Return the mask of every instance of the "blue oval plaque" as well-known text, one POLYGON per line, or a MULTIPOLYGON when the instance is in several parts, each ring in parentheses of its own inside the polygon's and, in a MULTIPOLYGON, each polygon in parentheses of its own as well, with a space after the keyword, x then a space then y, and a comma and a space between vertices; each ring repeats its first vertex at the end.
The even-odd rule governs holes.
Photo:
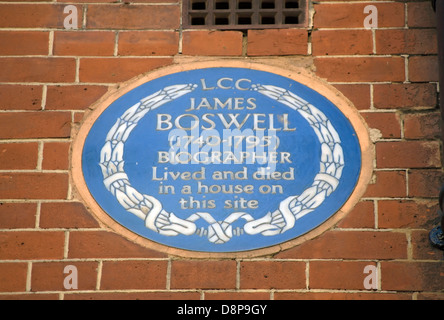
POLYGON ((202 252, 235 252, 266 248, 294 239, 318 227, 335 214, 348 201, 360 178, 362 158, 360 142, 352 124, 339 108, 322 94, 295 80, 271 72, 247 68, 231 67, 213 67, 187 70, 164 75, 141 84, 122 95, 105 107, 91 125, 85 137, 81 154, 81 171, 90 195, 106 214, 123 227, 140 236, 169 247, 202 252))

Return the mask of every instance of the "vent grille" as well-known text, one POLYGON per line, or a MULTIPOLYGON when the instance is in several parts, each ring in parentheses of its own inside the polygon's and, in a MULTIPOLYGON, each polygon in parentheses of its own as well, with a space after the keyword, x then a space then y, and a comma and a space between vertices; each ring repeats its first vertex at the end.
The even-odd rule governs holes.
POLYGON ((184 0, 183 17, 184 28, 191 29, 207 28, 222 29, 236 29, 238 30, 249 29, 283 28, 298 27, 304 27, 306 22, 306 4, 307 0, 184 0))

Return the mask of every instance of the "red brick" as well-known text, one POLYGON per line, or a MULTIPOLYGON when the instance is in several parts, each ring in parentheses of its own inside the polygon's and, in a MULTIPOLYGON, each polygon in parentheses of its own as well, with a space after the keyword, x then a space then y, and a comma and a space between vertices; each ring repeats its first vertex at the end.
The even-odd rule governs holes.
POLYGON ((338 228, 375 228, 375 222, 374 205, 372 201, 361 201, 356 205, 350 213, 338 223, 338 228))
POLYGON ((72 82, 75 80, 76 66, 75 58, 43 58, 31 57, 7 58, 0 58, 0 68, 2 71, 0 74, 0 81, 7 82, 72 82))
POLYGON ((369 30, 318 30, 313 32, 312 37, 312 51, 314 56, 321 55, 350 55, 359 54, 364 55, 373 53, 373 47, 372 32, 369 30))
POLYGON ((166 255, 140 246, 129 241, 117 234, 111 232, 101 231, 80 231, 76 232, 71 232, 69 242, 69 258, 161 258, 166 257, 166 255))
POLYGON ((414 84, 410 83, 411 84, 382 84, 374 85, 374 107, 379 109, 406 108, 435 108, 437 104, 437 89, 435 84, 419 83, 414 84))
POLYGON ((54 55, 83 56, 112 56, 114 52, 115 33, 107 31, 102 32, 96 31, 77 31, 59 32, 54 32, 54 55))
POLYGON ((444 293, 440 293, 436 292, 437 293, 420 293, 416 296, 417 300, 444 300, 444 293))
POLYGON ((412 300, 411 294, 403 293, 390 293, 368 292, 277 292, 273 295, 275 300, 412 300))
POLYGON ((5 110, 40 110, 41 108, 42 87, 33 85, 0 85, 0 109, 5 110))
POLYGON ((0 292, 18 292, 26 290, 26 284, 27 270, 28 268, 27 263, 0 263, 0 292))
POLYGON ((408 26, 411 27, 428 28, 432 28, 436 27, 436 15, 430 3, 426 1, 427 2, 413 2, 407 3, 408 17, 408 26))
POLYGON ((64 284, 65 278, 71 275, 72 271, 65 273, 64 270, 66 266, 73 266, 77 268, 77 279, 78 290, 94 290, 96 287, 98 262, 87 261, 89 262, 74 261, 72 262, 47 262, 33 263, 32 267, 31 284, 31 290, 36 292, 45 291, 64 291, 77 290, 77 289, 65 289, 64 284))
POLYGON ((168 262, 164 261, 105 261, 103 264, 102 270, 101 285, 99 289, 104 290, 153 289, 166 289, 167 268, 168 262))
POLYGON ((442 267, 442 262, 398 262, 392 261, 390 262, 381 262, 381 282, 382 290, 411 291, 440 291, 444 286, 444 275, 442 267))
POLYGON ((188 31, 183 33, 183 54, 188 55, 200 55, 223 56, 238 56, 242 55, 243 37, 241 32, 237 31, 188 31))
POLYGON ((42 169, 47 170, 65 170, 69 169, 69 155, 70 143, 60 142, 44 142, 42 169))
POLYGON ((76 85, 67 85, 69 86, 48 86, 47 91, 46 110, 83 110, 89 107, 108 91, 108 87, 104 86, 76 85))
POLYGON ((50 138, 65 138, 70 136, 71 128, 71 115, 67 112, 48 112, 29 112, 23 113, 19 112, 5 113, 0 113, 0 138, 5 139, 50 138))
POLYGON ((0 170, 17 170, 36 169, 38 158, 38 143, 9 143, 5 144, 0 144, 0 170))
POLYGON ((152 70, 159 67, 167 65, 172 63, 172 59, 168 58, 85 58, 80 60, 80 81, 83 82, 110 83, 115 83, 128 80, 138 75, 152 70))
POLYGON ((437 139, 441 137, 442 120, 440 112, 431 112, 433 113, 407 114, 404 117, 404 137, 407 139, 437 139))
MULTIPOLYGON (((314 5, 315 12, 314 21, 315 28, 364 28, 364 19, 369 15, 364 13, 364 8, 369 4, 353 3, 342 3, 338 4, 320 4, 314 5)), ((404 27, 405 22, 404 13, 404 3, 374 3, 378 10, 378 27, 404 27)))
MULTIPOLYGON (((412 255, 413 259, 418 260, 433 260, 442 261, 443 251, 433 246, 432 247, 429 237, 430 230, 435 227, 437 223, 424 230, 412 231, 411 237, 412 255)), ((439 217, 438 216, 435 210, 435 217, 439 217)))
POLYGON ((17 231, 13 232, 0 232, 0 259, 5 260, 31 260, 54 259, 62 259, 63 257, 65 236, 63 232, 27 231, 17 231))
POLYGON ((147 6, 141 5, 122 5, 88 5, 87 24, 87 28, 102 29, 178 29, 180 24, 180 13, 179 6, 173 5, 151 5, 147 6))
POLYGON ((55 173, 0 173, 0 198, 5 199, 66 199, 68 191, 68 187, 69 179, 67 174, 55 173))
POLYGON ((266 30, 248 30, 248 49, 247 53, 249 56, 290 55, 307 55, 308 45, 308 34, 306 30, 300 29, 270 29, 266 30))
POLYGON ((405 233, 391 232, 355 231, 329 231, 314 239, 307 241, 300 245, 276 255, 275 258, 282 259, 296 259, 300 258, 305 259, 379 259, 383 260, 388 259, 405 259, 407 256, 407 241, 405 233))
POLYGON ((298 261, 242 261, 240 268, 240 285, 241 289, 302 289, 306 287, 306 279, 305 275, 306 263, 298 261))
POLYGON ((438 197, 440 188, 441 188, 443 181, 443 173, 439 170, 411 170, 409 173, 409 196, 414 197, 438 197))
POLYGON ((236 285, 236 261, 206 261, 177 260, 172 261, 171 276, 171 289, 234 289, 236 285))
POLYGON ((75 293, 73 294, 65 293, 64 300, 200 300, 200 292, 167 291, 138 292, 114 292, 96 291, 98 292, 84 293, 75 293))
POLYGON ((225 292, 221 291, 223 292, 206 292, 205 295, 205 300, 270 300, 270 293, 266 292, 253 292, 231 291, 225 292))
MULTIPOLYGON (((19 4, 3 4, 0 8, 0 28, 63 28, 64 20, 67 15, 63 12, 66 5, 56 4, 45 4, 21 3, 19 4)), ((79 24, 82 20, 82 10, 81 6, 77 6, 79 24)))
POLYGON ((35 224, 37 205, 34 203, 0 203, 0 229, 30 228, 34 228, 35 224))
POLYGON ((410 228, 414 229, 427 228, 431 228, 431 223, 438 215, 436 214, 438 207, 437 202, 429 200, 380 200, 378 203, 378 228, 390 228, 388 229, 396 228, 403 229, 410 228))
POLYGON ((361 113, 361 115, 367 123, 370 128, 376 129, 380 131, 382 138, 401 138, 401 124, 399 115, 397 113, 389 112, 373 112, 369 113, 361 113))
POLYGON ((400 81, 404 81, 405 77, 405 67, 404 58, 400 57, 354 57, 352 58, 319 58, 315 59, 316 72, 318 76, 332 82, 355 82, 400 81))
POLYGON ((367 261, 310 261, 309 266, 309 285, 310 289, 331 289, 354 290, 365 290, 364 281, 367 275, 364 270, 367 265, 375 266, 375 263, 367 261))
POLYGON ((133 31, 131 32, 120 32, 118 40, 118 54, 124 56, 164 56, 175 55, 178 53, 179 39, 179 34, 175 31, 133 31))
POLYGON ((49 32, 31 31, 0 31, 0 43, 7 44, 0 47, 0 55, 47 55, 49 51, 49 32))
POLYGON ((40 228, 92 228, 99 227, 98 223, 86 209, 82 203, 78 202, 57 202, 53 203, 41 203, 40 222, 40 228))
POLYGON ((378 142, 376 145, 376 162, 378 168, 432 168, 441 167, 440 150, 439 143, 434 141, 398 141, 394 142, 378 142))
POLYGON ((366 84, 335 84, 334 87, 335 87, 344 94, 346 98, 347 98, 353 103, 356 108, 360 110, 365 109, 370 109, 370 86, 366 84))
POLYGON ((435 82, 439 81, 439 69, 438 56, 414 56, 409 58, 409 80, 413 82, 435 82))
POLYGON ((437 54, 437 34, 435 29, 411 29, 409 30, 376 30, 376 48, 378 54, 437 54))
POLYGON ((11 295, 11 294, 4 295, 0 295, 0 299, 3 300, 40 300, 59 300, 60 298, 58 293, 45 294, 37 293, 27 293, 23 294, 15 294, 11 295))
POLYGON ((406 197, 406 175, 405 171, 374 171, 374 180, 369 184, 365 193, 364 197, 406 197))

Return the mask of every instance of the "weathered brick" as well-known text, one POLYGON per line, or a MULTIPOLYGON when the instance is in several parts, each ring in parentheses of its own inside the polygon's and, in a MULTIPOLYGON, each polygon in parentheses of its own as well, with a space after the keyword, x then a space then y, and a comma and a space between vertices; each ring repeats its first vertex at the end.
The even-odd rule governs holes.
POLYGON ((69 169, 69 155, 70 143, 66 142, 45 142, 43 149, 43 156, 42 169, 47 170, 65 170, 69 169))
POLYGON ((407 2, 408 20, 408 27, 423 28, 432 28, 436 27, 436 15, 432 8, 431 3, 427 2, 407 2))
POLYGON ((300 29, 270 29, 266 30, 248 30, 248 47, 247 54, 250 56, 264 56, 277 55, 281 56, 286 55, 307 55, 308 47, 308 34, 306 30, 300 29))
POLYGON ((319 77, 325 78, 329 81, 336 82, 365 82, 392 81, 396 82, 405 80, 405 68, 404 59, 401 57, 354 57, 352 58, 316 58, 315 61, 316 72, 319 77))
POLYGON ((30 228, 35 228, 35 223, 37 207, 35 203, 0 203, 0 229, 30 228))
POLYGON ((364 119, 370 128, 379 130, 381 134, 381 138, 401 138, 401 123, 400 118, 398 114, 393 112, 366 112, 360 114, 364 119))
POLYGON ((373 54, 373 47, 372 32, 369 30, 317 30, 312 33, 312 51, 314 56, 321 55, 360 55, 373 54))
POLYGON ((375 221, 374 206, 373 201, 362 201, 357 203, 355 207, 347 215, 347 216, 342 219, 338 224, 339 228, 375 228, 375 221))
POLYGON ((27 271, 28 267, 26 263, 0 263, 0 292, 18 292, 22 291, 22 292, 26 290, 26 283, 27 271))
POLYGON ((213 291, 209 292, 205 292, 205 300, 270 300, 270 293, 266 292, 250 292, 234 291, 230 291, 226 292, 222 291, 216 292, 213 291))
POLYGON ((180 22, 180 13, 179 6, 173 5, 151 5, 147 6, 141 5, 135 5, 120 4, 116 5, 88 5, 87 28, 102 29, 178 29, 180 22))
POLYGON ((242 53, 242 33, 238 31, 188 31, 183 33, 183 54, 188 55, 235 56, 240 56, 242 53))
POLYGON ((0 85, 0 109, 5 110, 41 110, 42 87, 33 85, 0 85))
MULTIPOLYGON (((0 8, 0 28, 64 28, 64 20, 67 15, 63 12, 66 5, 42 3, 38 4, 32 3, 19 3, 15 4, 3 4, 0 8)), ((82 21, 82 10, 81 6, 77 5, 78 21, 82 21)))
POLYGON ((134 300, 200 300, 200 292, 167 291, 134 292, 117 292, 95 291, 97 292, 83 293, 76 293, 72 294, 66 293, 64 296, 64 300, 134 300))
POLYGON ((75 59, 71 58, 55 58, 27 57, 9 57, 5 58, 0 58, 0 68, 2 71, 0 74, 0 81, 5 82, 71 82, 75 81, 76 65, 75 59))
POLYGON ((66 138, 70 136, 71 130, 71 115, 67 112, 54 112, 29 112, 23 113, 19 112, 3 113, 0 114, 0 138, 5 139, 16 139, 39 138, 66 138))
POLYGON ((443 172, 439 170, 409 170, 409 196, 414 197, 438 197, 440 188, 441 188, 443 181, 443 172))
POLYGON ((444 274, 442 271, 442 262, 401 262, 392 261, 388 262, 381 262, 381 282, 382 290, 407 291, 436 291, 441 290, 444 286, 444 274))
POLYGON ((412 295, 407 293, 390 293, 368 292, 301 292, 277 292, 273 295, 275 300, 391 300, 412 300, 412 295))
POLYGON ((65 266, 74 266, 77 270, 77 279, 78 290, 94 290, 96 287, 98 262, 88 261, 58 262, 43 262, 33 263, 32 267, 31 284, 31 290, 36 292, 47 291, 54 291, 77 290, 77 289, 66 289, 64 285, 64 281, 71 273, 71 271, 66 273, 64 272, 65 266))
POLYGON ((441 166, 440 149, 439 143, 434 141, 398 141, 394 142, 380 142, 376 143, 376 162, 378 168, 435 168, 441 166))
POLYGON ((236 261, 203 261, 181 260, 172 261, 171 274, 171 289, 234 289, 236 285, 236 261))
POLYGON ((16 231, 12 232, 0 232, 0 259, 5 260, 31 260, 54 259, 62 259, 63 257, 65 236, 63 232, 39 231, 16 231))
POLYGON ((441 137, 442 120, 440 112, 433 112, 429 113, 422 113, 406 114, 404 117, 404 137, 407 139, 437 139, 441 137))
POLYGON ((364 273, 365 266, 370 265, 375 266, 375 263, 367 261, 310 261, 309 266, 309 285, 310 289, 321 289, 364 290, 364 279, 368 275, 364 273))
POLYGON ((13 173, 0 173, 0 198, 5 199, 66 199, 68 191, 69 178, 68 174, 58 173, 42 173, 38 172, 32 173, 20 173, 17 172, 13 173))
POLYGON ((49 32, 33 31, 0 31, 0 43, 7 44, 0 46, 0 55, 47 55, 49 51, 49 32))
POLYGON ((366 84, 335 84, 334 87, 335 87, 344 94, 346 98, 347 98, 353 103, 356 108, 360 110, 365 109, 370 109, 371 102, 370 99, 370 86, 366 84))
POLYGON ((435 82, 439 81, 439 69, 438 56, 413 56, 409 58, 409 80, 413 82, 435 82))
POLYGON ((107 92, 108 87, 104 86, 78 85, 69 85, 65 86, 48 86, 47 91, 46 110, 83 110, 87 108, 107 92))
POLYGON ((390 228, 388 229, 397 228, 401 229, 410 228, 414 229, 425 228, 430 228, 438 216, 437 213, 438 206, 437 202, 429 200, 380 200, 378 203, 378 227, 381 228, 390 228))
POLYGON ((407 108, 435 108, 437 104, 437 89, 435 85, 427 83, 414 83, 409 84, 382 84, 374 85, 374 107, 380 109, 387 109, 398 108, 402 109, 407 108))
POLYGON ((302 289, 306 287, 306 279, 305 275, 306 263, 299 261, 242 261, 240 267, 240 285, 241 289, 302 289))
POLYGON ((54 33, 54 55, 83 56, 112 56, 114 53, 114 47, 115 33, 108 31, 70 31, 64 32, 60 31, 54 33))
POLYGON ((166 56, 175 55, 178 53, 179 39, 179 33, 175 31, 126 31, 119 33, 118 44, 118 54, 124 56, 166 56))
MULTIPOLYGON (((442 261, 442 257, 443 255, 442 250, 432 246, 429 237, 430 230, 439 223, 435 223, 434 225, 430 227, 425 230, 418 230, 412 231, 411 237, 412 255, 413 259, 418 260, 433 260, 442 261)), ((437 218, 438 216, 436 213, 435 215, 437 218)))
POLYGON ((376 30, 376 52, 379 54, 437 54, 437 34, 435 29, 411 29, 409 30, 376 30))
POLYGON ((107 261, 103 263, 102 271, 101 284, 101 290, 147 289, 166 289, 167 267, 169 262, 165 261, 107 261))
POLYGON ((374 171, 374 180, 369 184, 365 193, 364 197, 406 197, 406 175, 405 171, 374 171))
MULTIPOLYGON (((315 4, 314 7, 315 11, 314 24, 315 28, 363 28, 365 18, 369 15, 364 13, 364 8, 369 4, 353 3, 336 3, 334 4, 315 4)), ((378 27, 404 27, 405 20, 404 8, 404 4, 394 2, 390 3, 374 3, 378 10, 378 27)))
POLYGON ((81 202, 56 202, 52 203, 41 203, 40 222, 40 228, 90 228, 99 227, 98 222, 94 219, 81 202))
POLYGON ((38 157, 38 143, 2 143, 0 146, 0 170, 27 170, 36 169, 37 165, 38 157))
POLYGON ((159 258, 166 257, 166 255, 162 253, 142 247, 127 240, 121 236, 112 232, 100 231, 79 231, 70 233, 68 258, 159 258))
POLYGON ((80 62, 80 81, 83 82, 108 83, 115 83, 128 80, 138 75, 169 64, 172 63, 172 59, 168 58, 83 58, 80 62))
POLYGON ((383 260, 390 259, 405 259, 407 256, 407 240, 405 234, 396 232, 360 231, 329 231, 314 239, 305 242, 298 246, 280 253, 275 256, 275 258, 284 259, 302 258, 321 259, 379 259, 383 260))

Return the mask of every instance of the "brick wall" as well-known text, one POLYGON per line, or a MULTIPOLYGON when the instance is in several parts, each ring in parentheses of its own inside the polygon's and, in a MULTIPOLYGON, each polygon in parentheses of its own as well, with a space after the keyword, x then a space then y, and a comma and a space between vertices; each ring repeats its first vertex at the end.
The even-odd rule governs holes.
POLYGON ((125 2, 106 0, 50 1, 5 1, 0 4, 0 299, 226 299, 444 299, 443 252, 430 247, 427 233, 438 223, 437 194, 443 180, 438 99, 437 43, 434 14, 428 1, 319 1, 311 4, 309 25, 306 29, 230 31, 181 30, 181 0, 138 0, 125 2), (141 247, 112 232, 106 231, 79 200, 71 183, 69 157, 74 128, 80 124, 85 111, 112 86, 145 72, 180 61, 186 57, 197 60, 204 56, 260 58, 285 63, 304 63, 320 77, 325 79, 353 102, 369 126, 376 153, 373 179, 360 203, 335 227, 314 239, 275 255, 252 259, 194 260, 176 257, 141 247), (378 8, 379 28, 367 31, 363 26, 363 8, 370 3, 378 8), (63 23, 66 4, 74 4, 78 10, 79 30, 64 30, 63 23), (78 290, 66 290, 63 285, 66 265, 76 265, 79 276, 78 290), (377 289, 365 290, 363 269, 368 265, 376 266, 378 277, 377 289))

